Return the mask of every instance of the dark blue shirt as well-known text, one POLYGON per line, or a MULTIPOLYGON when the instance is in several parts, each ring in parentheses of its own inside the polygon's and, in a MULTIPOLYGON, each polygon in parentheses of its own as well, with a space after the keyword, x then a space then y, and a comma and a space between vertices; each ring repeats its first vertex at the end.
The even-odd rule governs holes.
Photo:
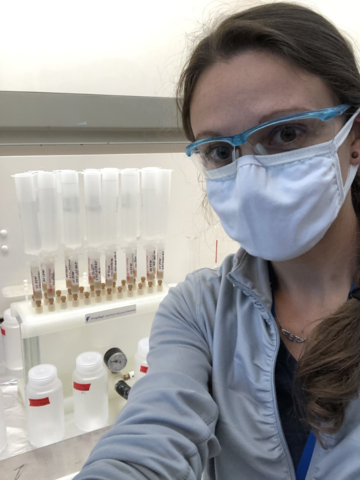
POLYGON ((297 468, 310 432, 310 429, 300 420, 294 405, 292 393, 292 387, 295 369, 297 364, 296 359, 291 355, 281 338, 275 369, 275 383, 278 407, 285 437, 293 462, 295 469, 297 468))

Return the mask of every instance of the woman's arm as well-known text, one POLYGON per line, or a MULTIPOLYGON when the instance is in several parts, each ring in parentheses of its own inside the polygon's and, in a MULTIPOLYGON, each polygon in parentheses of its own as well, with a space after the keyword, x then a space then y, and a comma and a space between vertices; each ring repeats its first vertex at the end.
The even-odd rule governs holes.
POLYGON ((148 355, 149 370, 146 376, 137 382, 131 390, 127 404, 120 413, 112 429, 103 436, 95 447, 76 480, 130 480, 159 480, 163 479, 176 480, 200 480, 202 472, 209 458, 216 456, 220 451, 220 446, 214 434, 215 427, 218 416, 218 408, 208 391, 208 382, 211 375, 211 355, 200 320, 201 296, 196 272, 187 276, 186 280, 171 290, 161 304, 155 316, 150 337, 150 351, 148 355))

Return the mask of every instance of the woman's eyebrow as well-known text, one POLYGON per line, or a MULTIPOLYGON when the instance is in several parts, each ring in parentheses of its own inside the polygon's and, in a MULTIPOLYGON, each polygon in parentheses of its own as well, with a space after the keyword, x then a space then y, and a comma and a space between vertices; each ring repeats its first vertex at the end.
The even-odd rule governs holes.
MULTIPOLYGON (((268 121, 273 120, 271 119, 282 117, 291 114, 301 113, 309 111, 316 110, 317 108, 306 106, 300 106, 296 105, 298 106, 293 106, 289 108, 277 110, 268 113, 260 118, 258 124, 259 125, 268 121)), ((195 141, 206 138, 215 137, 225 137, 230 135, 224 135, 217 131, 208 130, 204 130, 195 137, 195 141)))
POLYGON ((211 137, 221 137, 225 136, 218 132, 209 130, 206 130, 201 132, 195 137, 195 141, 206 138, 211 137))
POLYGON ((311 107, 307 106, 292 106, 292 107, 284 109, 272 111, 272 112, 265 115, 260 118, 258 123, 259 125, 275 118, 282 117, 290 114, 303 113, 309 111, 317 110, 318 108, 311 107))

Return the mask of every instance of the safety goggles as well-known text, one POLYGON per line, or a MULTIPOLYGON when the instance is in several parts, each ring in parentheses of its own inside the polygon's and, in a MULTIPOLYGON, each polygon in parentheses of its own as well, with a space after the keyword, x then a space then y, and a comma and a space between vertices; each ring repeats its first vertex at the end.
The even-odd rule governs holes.
POLYGON ((217 137, 202 139, 188 145, 185 151, 187 155, 193 159, 195 164, 202 172, 220 168, 233 162, 238 158, 244 155, 255 155, 259 156, 283 153, 331 141, 336 133, 336 125, 335 118, 342 115, 349 109, 351 105, 344 104, 321 110, 304 112, 292 114, 272 120, 251 128, 237 135, 228 137, 217 137))

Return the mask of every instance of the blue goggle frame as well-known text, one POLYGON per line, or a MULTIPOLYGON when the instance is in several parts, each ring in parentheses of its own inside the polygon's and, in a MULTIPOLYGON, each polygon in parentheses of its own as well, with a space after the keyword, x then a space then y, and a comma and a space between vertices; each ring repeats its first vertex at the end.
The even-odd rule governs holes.
POLYGON ((332 119, 337 116, 339 116, 346 112, 351 106, 347 104, 342 104, 337 106, 321 110, 304 112, 297 114, 293 114, 272 120, 244 131, 236 135, 228 137, 213 137, 199 140, 188 145, 185 150, 186 155, 189 157, 194 153, 200 153, 197 146, 212 142, 218 142, 222 141, 230 144, 234 147, 245 144, 250 136, 255 132, 263 128, 279 123, 293 120, 313 118, 325 121, 332 119))

